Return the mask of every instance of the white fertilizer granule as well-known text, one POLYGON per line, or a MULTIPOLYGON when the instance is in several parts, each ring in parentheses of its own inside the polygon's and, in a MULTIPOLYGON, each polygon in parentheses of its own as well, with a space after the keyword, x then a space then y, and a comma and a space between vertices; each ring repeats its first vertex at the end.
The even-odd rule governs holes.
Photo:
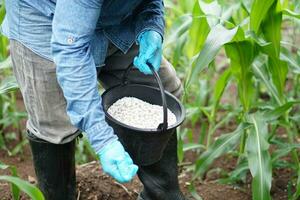
MULTIPOLYGON (((134 127, 145 129, 156 129, 163 121, 163 107, 158 105, 153 105, 134 97, 124 97, 121 99, 117 100, 114 104, 109 107, 108 112, 113 118, 127 125, 134 127)), ((176 123, 176 116, 168 108, 168 127, 176 123)))

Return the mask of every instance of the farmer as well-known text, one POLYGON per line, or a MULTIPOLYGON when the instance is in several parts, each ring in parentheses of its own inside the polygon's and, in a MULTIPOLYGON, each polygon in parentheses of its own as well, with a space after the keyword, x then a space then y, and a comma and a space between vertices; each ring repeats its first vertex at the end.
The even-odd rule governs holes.
POLYGON ((151 200, 180 200, 184 199, 178 185, 177 156, 177 147, 176 133, 172 136, 161 160, 154 164, 147 166, 136 166, 119 141, 112 128, 106 123, 98 88, 98 80, 105 89, 118 84, 125 69, 132 64, 136 67, 130 73, 129 80, 141 84, 155 85, 155 79, 150 76, 151 72, 145 62, 149 61, 159 73, 166 89, 179 98, 182 92, 182 86, 171 64, 162 57, 162 44, 164 32, 164 8, 162 0, 132 0, 128 1, 116 0, 7 0, 6 5, 7 14, 1 29, 10 40, 10 47, 14 73, 19 84, 28 114, 27 131, 32 152, 35 170, 40 188, 47 200, 64 200, 75 199, 76 194, 75 177, 75 139, 84 131, 92 147, 98 156, 105 172, 120 182, 128 182, 137 174, 144 187, 138 199, 151 200))

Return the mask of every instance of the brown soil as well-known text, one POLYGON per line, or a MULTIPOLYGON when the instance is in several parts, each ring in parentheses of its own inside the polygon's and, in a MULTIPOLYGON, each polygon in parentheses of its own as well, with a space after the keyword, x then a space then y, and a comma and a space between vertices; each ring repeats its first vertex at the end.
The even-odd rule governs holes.
MULTIPOLYGON (((85 200, 93 199, 94 200, 135 200, 142 187, 137 177, 131 183, 123 184, 118 183, 106 175, 102 173, 100 166, 95 160, 91 162, 83 165, 77 166, 77 183, 78 199, 85 200)), ((238 186, 234 186, 218 184, 216 180, 222 176, 218 173, 215 172, 206 174, 205 180, 195 182, 198 194, 205 200, 222 200, 226 199, 235 200, 251 200, 251 180, 249 177, 246 183, 238 186)), ((1 162, 16 166, 19 174, 22 178, 35 184, 36 182, 29 147, 26 146, 22 155, 18 155, 10 158, 5 151, 0 151, 1 162)), ((287 199, 287 194, 286 187, 288 182, 291 178, 292 174, 291 170, 286 169, 282 170, 274 170, 274 179, 272 189, 272 195, 274 200, 283 200, 287 199)), ((221 168, 226 171, 230 171, 234 168, 236 161, 233 157, 227 157, 222 157, 214 162, 213 168, 221 168)), ((186 170, 181 170, 180 179, 180 184, 183 191, 186 195, 189 195, 188 188, 190 184, 191 177, 191 173, 185 173, 186 170)), ((10 189, 8 184, 0 181, 0 200, 8 200, 12 199, 10 195, 10 189)), ((192 160, 195 155, 194 153, 188 153, 185 158, 192 160)), ((0 174, 9 174, 9 171, 1 169, 0 174)), ((30 199, 23 194, 21 199, 24 200, 30 199)))

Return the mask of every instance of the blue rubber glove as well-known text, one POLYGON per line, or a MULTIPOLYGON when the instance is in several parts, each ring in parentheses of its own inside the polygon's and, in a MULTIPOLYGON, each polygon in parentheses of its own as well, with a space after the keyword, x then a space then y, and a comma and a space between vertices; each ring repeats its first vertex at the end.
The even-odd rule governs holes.
POLYGON ((123 183, 131 181, 136 174, 138 170, 138 166, 135 165, 129 155, 124 149, 122 145, 119 141, 115 141, 105 146, 98 154, 104 172, 108 174, 118 181, 118 182, 123 183))
POLYGON ((145 31, 140 34, 138 38, 139 48, 139 55, 134 58, 134 66, 136 66, 139 70, 140 71, 145 74, 152 74, 151 70, 150 69, 146 63, 147 61, 151 63, 156 71, 158 71, 160 67, 162 56, 162 38, 160 34, 155 31, 145 31))

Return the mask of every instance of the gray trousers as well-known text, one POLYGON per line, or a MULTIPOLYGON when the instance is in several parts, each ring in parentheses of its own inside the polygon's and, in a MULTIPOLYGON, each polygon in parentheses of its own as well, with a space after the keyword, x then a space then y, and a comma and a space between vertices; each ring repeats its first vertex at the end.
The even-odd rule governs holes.
MULTIPOLYGON (((66 111, 66 102, 61 89, 57 81, 56 74, 56 67, 54 63, 36 54, 19 42, 11 39, 10 43, 14 74, 20 87, 26 109, 28 114, 27 129, 38 138, 56 144, 60 144, 69 142, 76 138, 80 132, 77 128, 72 125, 66 111)), ((108 50, 105 65, 98 70, 98 77, 101 84, 105 89, 120 83, 122 75, 129 65, 132 65, 133 59, 138 53, 138 45, 133 45, 129 51, 125 54, 118 50, 114 45, 110 44, 108 50)), ((166 90, 179 97, 183 91, 181 83, 173 67, 167 60, 163 58, 159 72, 163 84, 166 90)), ((128 77, 130 81, 141 84, 152 85, 157 85, 153 76, 143 74, 133 67, 128 77)))

